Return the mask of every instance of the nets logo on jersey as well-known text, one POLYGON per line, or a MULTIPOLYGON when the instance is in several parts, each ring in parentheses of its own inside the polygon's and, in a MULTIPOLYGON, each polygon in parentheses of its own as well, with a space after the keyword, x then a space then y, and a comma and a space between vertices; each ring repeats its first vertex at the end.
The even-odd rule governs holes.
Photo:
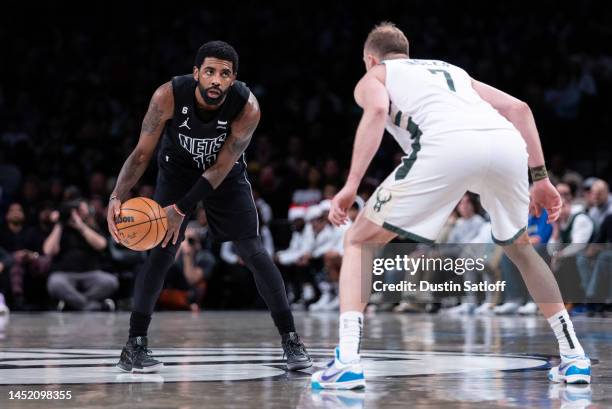
MULTIPOLYGON (((196 163, 198 168, 204 169, 209 167, 216 162, 218 153, 221 149, 227 137, 227 121, 219 121, 218 120, 216 130, 221 133, 215 138, 211 138, 205 139, 178 133, 180 145, 191 154, 192 158, 196 163)), ((181 126, 186 124, 185 128, 188 128, 189 116, 181 126)))

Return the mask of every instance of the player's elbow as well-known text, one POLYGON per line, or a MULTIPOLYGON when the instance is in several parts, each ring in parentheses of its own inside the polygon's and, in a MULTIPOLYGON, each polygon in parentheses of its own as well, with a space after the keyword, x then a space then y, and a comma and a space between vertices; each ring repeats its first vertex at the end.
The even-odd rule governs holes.
POLYGON ((522 100, 516 99, 509 105, 508 109, 508 113, 519 116, 524 116, 531 115, 531 110, 528 104, 522 100))
POLYGON ((137 146, 134 150, 132 154, 132 158, 135 162, 136 164, 140 165, 144 164, 148 164, 151 158, 152 154, 152 152, 141 147, 137 146))
POLYGON ((365 113, 368 116, 373 119, 378 120, 386 121, 386 118, 388 114, 388 107, 381 105, 377 105, 368 108, 365 113))

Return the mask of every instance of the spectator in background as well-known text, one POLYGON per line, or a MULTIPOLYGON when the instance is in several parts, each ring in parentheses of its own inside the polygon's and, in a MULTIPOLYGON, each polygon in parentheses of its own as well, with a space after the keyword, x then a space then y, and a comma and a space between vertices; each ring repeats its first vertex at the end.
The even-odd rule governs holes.
MULTIPOLYGON (((453 244, 457 246, 445 246, 442 250, 442 254, 448 257, 459 257, 464 248, 459 244, 473 243, 486 222, 481 215, 482 209, 477 195, 469 192, 462 197, 457 206, 458 217, 452 226, 448 236, 448 244, 453 244)), ((444 310, 446 312, 453 314, 471 313, 476 307, 473 302, 466 302, 444 310)))
POLYGON ((595 228, 598 229, 606 216, 612 213, 612 198, 610 198, 609 186, 605 181, 598 179, 592 183, 590 194, 593 206, 588 210, 588 214, 595 224, 595 228))
POLYGON ((31 227, 26 227, 26 218, 23 208, 20 203, 15 202, 9 205, 8 210, 5 216, 6 224, 0 231, 0 247, 2 247, 10 254, 11 258, 10 268, 6 271, 8 281, 10 282, 10 292, 8 296, 10 303, 15 310, 22 310, 25 306, 25 280, 27 275, 35 275, 46 274, 49 265, 49 261, 48 257, 40 257, 42 239, 35 228, 31 227))
POLYGON ((318 205, 312 206, 308 209, 307 218, 310 222, 307 228, 307 235, 312 236, 311 245, 303 257, 308 263, 311 279, 316 293, 321 295, 316 303, 309 305, 309 309, 316 310, 330 303, 335 297, 332 284, 327 279, 325 269, 325 255, 329 252, 338 248, 341 244, 343 231, 347 228, 343 226, 341 228, 331 225, 328 220, 328 215, 331 205, 330 200, 323 200, 318 205))
POLYGON ((321 201, 322 195, 320 183, 321 183, 321 172, 315 167, 311 165, 308 169, 307 174, 306 186, 296 189, 293 194, 292 203, 299 205, 303 205, 307 206, 315 204, 321 201))
MULTIPOLYGON (((309 306, 309 310, 314 311, 318 310, 325 311, 333 311, 339 309, 338 285, 344 247, 343 243, 346 232, 357 216, 360 210, 364 207, 365 203, 358 195, 354 204, 347 212, 349 222, 339 227, 330 226, 335 229, 336 238, 332 245, 324 254, 324 259, 325 285, 321 283, 322 291, 322 295, 318 302, 309 306)), ((319 205, 325 210, 324 215, 326 219, 329 211, 328 201, 324 201, 319 205)))
POLYGON ((118 289, 118 280, 114 275, 101 270, 107 245, 107 240, 100 232, 93 219, 86 201, 80 199, 64 203, 55 218, 56 222, 51 233, 44 243, 43 248, 45 254, 53 258, 50 276, 48 282, 48 290, 50 295, 59 300, 58 309, 62 311, 66 304, 76 311, 96 311, 104 308, 114 310, 114 303, 109 297, 118 289))
POLYGON ((322 195, 324 200, 332 200, 338 191, 338 189, 336 185, 330 184, 326 184, 323 188, 323 190, 322 195))
POLYGON ((305 270, 305 266, 297 264, 306 250, 307 243, 304 236, 306 208, 301 206, 294 206, 289 209, 288 214, 288 218, 291 225, 292 234, 289 245, 287 249, 277 251, 274 257, 274 261, 278 265, 284 277, 290 303, 302 301, 304 278, 306 274, 305 270))
POLYGON ((457 205, 457 209, 459 216, 451 230, 448 237, 448 243, 452 244, 471 243, 477 235, 485 222, 485 219, 481 216, 482 210, 478 197, 478 196, 472 193, 466 193, 457 205))
POLYGON ((297 309, 304 309, 321 297, 321 289, 317 282, 317 276, 321 271, 323 267, 323 254, 333 240, 333 233, 324 214, 324 210, 317 204, 307 207, 305 217, 306 225, 304 229, 303 238, 303 253, 296 262, 297 266, 303 268, 303 290, 302 299, 295 302, 293 307, 297 309))
POLYGON ((585 290, 585 299, 588 304, 587 306, 589 315, 600 314, 605 317, 606 308, 612 305, 612 214, 608 214, 602 223, 594 240, 587 248, 584 255, 580 255, 577 260, 579 270, 583 287, 585 290))
POLYGON ((208 280, 216 263, 215 257, 207 248, 203 247, 202 242, 207 239, 198 221, 191 221, 185 231, 185 239, 181 244, 175 262, 166 275, 164 286, 158 301, 158 307, 166 309, 199 311, 205 295, 208 280))
POLYGON ((261 221, 266 225, 268 225, 272 221, 273 217, 273 212, 271 207, 261 196, 257 189, 252 189, 253 197, 257 208, 261 217, 261 221))
MULTIPOLYGON (((561 183, 556 186, 562 198, 562 205, 559 218, 554 222, 552 235, 547 245, 547 250, 551 258, 550 264, 559 284, 560 289, 565 299, 571 299, 576 300, 577 296, 576 291, 582 288, 580 284, 580 279, 577 269, 576 258, 581 251, 585 249, 593 237, 595 230, 595 223, 584 211, 572 205, 573 198, 570 187, 566 183, 561 183)), ((574 306, 570 304, 568 310, 574 306)))

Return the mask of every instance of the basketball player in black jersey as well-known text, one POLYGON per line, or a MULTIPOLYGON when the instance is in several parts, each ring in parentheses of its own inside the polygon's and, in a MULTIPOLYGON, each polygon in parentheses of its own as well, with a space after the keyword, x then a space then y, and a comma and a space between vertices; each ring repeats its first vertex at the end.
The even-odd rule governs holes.
POLYGON ((175 77, 155 90, 144 119, 138 144, 123 165, 114 190, 109 200, 107 220, 109 229, 114 239, 118 241, 118 233, 114 220, 119 215, 121 202, 145 171, 161 136, 161 144, 158 156, 158 174, 154 199, 166 209, 168 220, 168 231, 162 243, 150 251, 146 263, 136 278, 133 309, 130 320, 129 339, 121 354, 118 367, 124 371, 155 372, 164 365, 152 357, 147 347, 147 333, 154 307, 162 288, 166 272, 173 262, 191 214, 199 201, 203 202, 212 236, 219 241, 233 241, 241 257, 252 272, 259 292, 269 308, 274 322, 281 336, 289 370, 303 369, 312 365, 312 361, 296 332, 292 314, 289 307, 281 274, 264 248, 260 239, 257 213, 246 171, 244 153, 259 122, 260 114, 257 100, 244 83, 237 81, 238 55, 232 46, 219 40, 203 44, 196 56, 192 74, 175 77))

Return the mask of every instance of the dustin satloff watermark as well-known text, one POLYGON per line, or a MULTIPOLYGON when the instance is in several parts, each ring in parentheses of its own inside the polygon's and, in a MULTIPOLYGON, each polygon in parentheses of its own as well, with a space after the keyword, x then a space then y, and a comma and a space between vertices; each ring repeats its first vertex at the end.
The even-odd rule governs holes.
POLYGON ((429 257, 423 254, 416 256, 412 256, 405 254, 398 254, 388 257, 375 257, 372 261, 372 273, 375 277, 372 281, 372 289, 377 292, 452 292, 456 293, 483 292, 503 292, 506 288, 506 281, 502 280, 494 281, 480 280, 484 277, 487 263, 486 256, 480 257, 429 257), (411 280, 387 280, 384 275, 390 273, 397 278, 399 274, 413 279, 411 280), (435 282, 422 277, 437 277, 435 282), (449 275, 455 278, 445 280, 449 275))
POLYGON ((397 283, 386 283, 379 280, 373 282, 373 290, 379 292, 415 292, 419 291, 438 292, 500 292, 505 290, 506 285, 506 281, 498 281, 492 282, 482 281, 478 282, 464 281, 461 283, 450 281, 446 281, 442 283, 432 283, 421 279, 418 283, 406 281, 401 281, 397 283))

